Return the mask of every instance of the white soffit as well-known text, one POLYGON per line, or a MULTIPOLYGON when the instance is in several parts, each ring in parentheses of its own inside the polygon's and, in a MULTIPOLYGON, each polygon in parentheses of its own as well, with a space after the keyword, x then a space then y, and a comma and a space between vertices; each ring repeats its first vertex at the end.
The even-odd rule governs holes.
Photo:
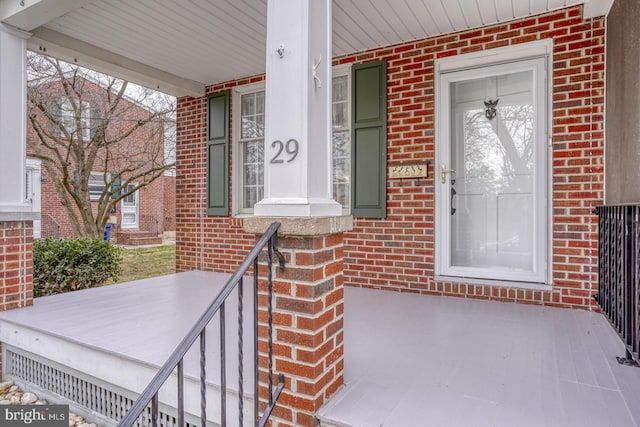
MULTIPOLYGON (((77 59, 79 64, 121 76, 117 69, 129 69, 131 75, 142 77, 149 74, 152 81, 144 84, 151 87, 170 86, 174 95, 200 94, 204 85, 263 73, 265 68, 266 16, 267 0, 196 0, 186 1, 164 0, 25 0, 25 4, 40 3, 40 11, 61 3, 60 8, 43 15, 33 8, 31 23, 44 19, 40 15, 52 18, 38 29, 22 28, 17 17, 9 15, 5 22, 29 31, 33 30, 37 37, 29 46, 35 50, 47 44, 47 53, 53 56, 63 55, 63 59, 77 59)), ((613 0, 333 0, 333 55, 338 56, 382 46, 498 23, 584 3, 586 13, 595 16, 606 14, 613 0)), ((16 0, 0 0, 0 17, 5 16, 9 3, 15 8, 16 0)))

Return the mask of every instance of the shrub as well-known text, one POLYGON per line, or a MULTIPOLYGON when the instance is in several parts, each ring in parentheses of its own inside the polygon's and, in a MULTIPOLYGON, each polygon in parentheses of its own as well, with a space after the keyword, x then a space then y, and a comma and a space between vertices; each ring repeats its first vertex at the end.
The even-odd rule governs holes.
POLYGON ((63 293, 75 290, 95 287, 103 285, 112 277, 115 281, 120 273, 120 264, 122 257, 122 249, 96 238, 61 239, 46 238, 34 241, 33 271, 34 297, 63 293))

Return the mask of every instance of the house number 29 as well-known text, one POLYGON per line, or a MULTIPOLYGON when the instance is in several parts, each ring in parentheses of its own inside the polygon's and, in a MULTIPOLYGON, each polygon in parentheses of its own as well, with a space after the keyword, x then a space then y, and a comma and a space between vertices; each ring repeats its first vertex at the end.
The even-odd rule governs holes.
POLYGON ((277 149, 276 154, 271 158, 270 163, 276 163, 274 164, 283 163, 285 161, 282 157, 288 156, 287 163, 291 162, 297 157, 299 150, 299 142, 295 139, 289 139, 285 144, 280 140, 276 140, 272 142, 271 146, 277 149))

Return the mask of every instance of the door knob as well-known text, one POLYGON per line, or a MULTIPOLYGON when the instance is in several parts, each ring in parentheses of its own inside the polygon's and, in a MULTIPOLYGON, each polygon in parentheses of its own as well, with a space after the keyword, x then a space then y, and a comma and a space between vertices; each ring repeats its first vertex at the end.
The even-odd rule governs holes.
POLYGON ((452 169, 447 169, 445 164, 442 164, 441 167, 441 180, 442 184, 445 184, 446 182, 446 177, 447 173, 455 173, 456 171, 452 169))

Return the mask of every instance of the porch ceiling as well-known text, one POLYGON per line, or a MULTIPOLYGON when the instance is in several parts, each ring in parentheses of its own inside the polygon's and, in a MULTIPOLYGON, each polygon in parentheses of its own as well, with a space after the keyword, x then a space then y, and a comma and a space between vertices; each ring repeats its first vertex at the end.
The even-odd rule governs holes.
MULTIPOLYGON (((195 0, 180 2, 168 0, 30 0, 19 6, 15 0, 0 0, 0 21, 32 33, 29 48, 124 78, 177 95, 197 95, 203 93, 205 85, 265 72, 265 53, 267 0, 195 0)), ((613 0, 395 0, 333 0, 333 53, 339 55, 425 37, 493 24, 568 6, 585 3, 585 15, 595 16, 605 14, 613 0)))

